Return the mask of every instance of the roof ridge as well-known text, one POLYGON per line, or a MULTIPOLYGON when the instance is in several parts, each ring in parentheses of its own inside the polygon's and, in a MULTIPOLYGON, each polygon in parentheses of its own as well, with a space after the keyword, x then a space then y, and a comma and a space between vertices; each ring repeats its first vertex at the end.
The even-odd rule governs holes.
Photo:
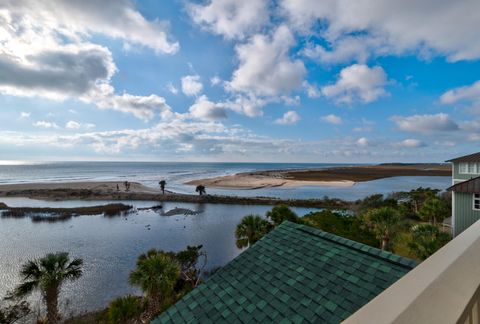
POLYGON ((354 249, 363 254, 365 254, 381 260, 389 262, 406 268, 411 269, 419 264, 414 260, 386 251, 352 240, 330 233, 321 230, 307 225, 301 224, 297 224, 289 221, 285 221, 279 226, 289 226, 308 234, 313 235, 337 244, 342 245, 350 249, 354 249), (396 260, 389 257, 390 256, 394 256, 396 260))
POLYGON ((455 184, 446 189, 448 191, 450 191, 454 189, 455 187, 466 184, 473 181, 478 180, 480 179, 480 176, 479 176, 469 179, 463 181, 455 184))
POLYGON ((480 152, 475 152, 477 153, 474 153, 466 155, 451 159, 444 161, 447 162, 451 162, 462 161, 460 160, 468 158, 473 157, 480 156, 480 152))

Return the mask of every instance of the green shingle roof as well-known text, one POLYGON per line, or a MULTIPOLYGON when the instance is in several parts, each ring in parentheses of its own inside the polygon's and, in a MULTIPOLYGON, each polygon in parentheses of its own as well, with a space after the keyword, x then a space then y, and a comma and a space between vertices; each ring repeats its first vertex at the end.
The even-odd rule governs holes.
POLYGON ((337 323, 349 316, 412 269, 417 262, 324 232, 314 228, 285 221, 279 226, 216 273, 203 284, 192 291, 160 315, 153 323, 228 323, 237 322, 250 323, 254 322, 297 323, 337 323))

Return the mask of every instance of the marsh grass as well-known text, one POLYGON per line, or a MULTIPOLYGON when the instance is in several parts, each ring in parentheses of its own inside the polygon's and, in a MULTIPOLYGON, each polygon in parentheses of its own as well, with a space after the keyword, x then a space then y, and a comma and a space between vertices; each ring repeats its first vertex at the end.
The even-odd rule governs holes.
POLYGON ((0 209, 4 209, 1 213, 1 218, 19 218, 30 217, 33 222, 52 222, 66 221, 73 217, 84 215, 103 215, 107 217, 124 216, 128 214, 134 207, 130 205, 120 204, 106 204, 108 205, 103 205, 84 207, 65 208, 35 207, 9 207, 5 205, 7 207, 0 206, 0 209))

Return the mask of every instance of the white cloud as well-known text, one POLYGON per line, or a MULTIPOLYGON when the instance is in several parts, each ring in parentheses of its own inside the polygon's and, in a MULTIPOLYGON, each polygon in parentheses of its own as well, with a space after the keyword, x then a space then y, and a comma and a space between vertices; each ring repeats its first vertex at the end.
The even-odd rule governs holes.
POLYGON ((476 59, 480 57, 480 45, 476 31, 478 23, 478 13, 480 9, 480 2, 469 0, 448 1, 426 0, 421 1, 411 0, 398 1, 394 0, 377 1, 373 0, 354 1, 346 0, 327 0, 323 1, 309 0, 282 0, 281 4, 290 21, 291 25, 306 34, 310 33, 311 27, 316 23, 320 22, 322 27, 320 31, 322 37, 326 39, 333 53, 328 53, 328 49, 321 50, 319 56, 325 62, 331 61, 355 59, 361 62, 366 56, 373 55, 413 53, 423 56, 438 54, 446 56, 449 60, 454 61, 468 59, 476 59), (368 45, 367 49, 364 44, 368 45))
POLYGON ((178 93, 178 90, 171 82, 167 84, 167 90, 170 92, 175 95, 178 93))
POLYGON ((200 119, 209 120, 215 120, 222 119, 227 117, 224 108, 224 104, 217 104, 209 100, 207 96, 203 95, 196 99, 195 103, 190 107, 189 111, 192 117, 200 119))
MULTIPOLYGON (((155 95, 145 96, 137 96, 126 93, 119 95, 115 94, 115 90, 110 84, 111 78, 117 70, 112 58, 112 54, 107 48, 86 42, 90 32, 103 33, 127 40, 129 34, 132 38, 128 41, 139 42, 146 40, 137 37, 134 31, 128 31, 122 36, 114 31, 115 26, 105 27, 93 26, 81 28, 75 25, 86 12, 98 17, 99 14, 91 12, 96 2, 90 1, 83 2, 78 12, 67 12, 62 16, 63 10, 72 9, 78 5, 74 1, 61 1, 43 2, 22 0, 17 2, 7 2, 4 10, 0 10, 0 69, 2 73, 0 80, 0 93, 18 96, 37 96, 56 100, 77 99, 104 109, 111 109, 126 113, 130 113, 139 118, 146 120, 153 118, 156 112, 160 112, 162 116, 168 115, 170 108, 165 104, 165 99, 155 95), (72 22, 64 21, 67 17, 72 18, 72 22), (58 15, 53 16, 50 10, 58 15), (108 34, 107 29, 113 34, 108 34)), ((134 12, 129 1, 105 1, 98 10, 110 9, 119 15, 113 17, 110 12, 108 19, 120 19, 125 11, 128 16, 125 22, 116 21, 112 22, 120 27, 131 26, 130 18, 141 24, 148 34, 149 24, 141 22, 139 14, 134 12)), ((156 50, 160 50, 155 39, 150 39, 150 45, 156 50)), ((91 18, 85 17, 87 22, 91 18)))
POLYGON ((309 98, 317 98, 321 96, 321 90, 315 85, 310 84, 308 81, 304 81, 303 84, 303 86, 305 89, 309 98))
POLYGON ((182 87, 182 91, 185 95, 190 96, 197 96, 203 89, 203 85, 200 81, 200 76, 196 75, 190 75, 182 77, 181 81, 182 87))
POLYGON ((405 117, 403 116, 394 116, 390 119, 395 122, 399 130, 408 132, 421 133, 430 133, 437 132, 454 131, 459 129, 458 125, 445 113, 440 113, 432 115, 414 115, 405 117))
POLYGON ((360 35, 355 36, 345 36, 333 43, 331 49, 328 49, 324 46, 317 44, 308 44, 306 48, 303 51, 304 55, 323 64, 332 64, 353 62, 365 63, 372 54, 379 55, 383 55, 388 54, 390 49, 383 44, 381 39, 370 36, 360 35))
POLYGON ((343 121, 340 117, 333 114, 331 114, 321 117, 321 120, 328 123, 335 125, 340 125, 344 122, 343 121))
POLYGON ((15 28, 25 24, 29 29, 18 28, 15 32, 27 37, 32 37, 31 31, 35 30, 44 34, 56 34, 76 42, 79 38, 88 37, 98 33, 113 38, 121 39, 128 44, 136 44, 153 49, 158 53, 172 54, 179 50, 179 44, 169 40, 168 29, 168 23, 157 20, 148 21, 136 10, 134 2, 129 0, 105 0, 100 3, 95 0, 72 1, 56 0, 43 1, 31 0, 6 0, 2 2, 3 9, 2 13, 3 21, 7 20, 7 28, 15 28))
POLYGON ((269 0, 245 0, 241 1, 233 0, 210 0, 203 4, 190 4, 187 8, 190 15, 195 23, 216 34, 223 35, 226 39, 243 38, 250 34, 259 30, 262 26, 268 22, 269 18, 268 6, 269 0))
POLYGON ((233 72, 232 80, 228 83, 227 90, 252 94, 258 96, 276 96, 280 94, 286 94, 301 87, 306 70, 303 64, 300 60, 293 60, 289 57, 288 52, 295 43, 294 37, 290 31, 286 26, 280 25, 271 36, 256 34, 247 43, 241 44, 236 47, 236 53, 240 62, 239 67, 233 72))
POLYGON ((369 140, 365 137, 362 137, 358 139, 356 143, 360 146, 365 147, 370 145, 370 144, 369 140))
POLYGON ((216 76, 215 76, 211 78, 210 81, 212 86, 215 86, 221 83, 222 81, 222 79, 220 77, 216 76))
POLYGON ((79 129, 81 126, 81 124, 77 122, 73 121, 68 121, 65 126, 65 128, 70 129, 79 129))
POLYGON ((53 122, 43 121, 38 121, 33 123, 33 126, 41 128, 51 129, 55 129, 59 128, 59 126, 53 122))
POLYGON ((100 109, 109 109, 125 113, 131 114, 140 119, 147 121, 153 118, 158 113, 163 118, 170 118, 173 113, 164 98, 153 94, 148 96, 138 96, 125 93, 121 95, 116 95, 113 88, 110 85, 104 84, 85 96, 81 97, 83 101, 96 104, 100 109))
POLYGON ((20 114, 20 118, 25 119, 25 118, 29 118, 31 115, 31 113, 25 112, 21 112, 20 114))
POLYGON ((285 113, 284 114, 281 118, 280 118, 274 121, 274 123, 281 125, 290 125, 298 123, 301 119, 298 113, 294 111, 289 111, 285 113))
POLYGON ((351 103, 357 100, 367 103, 377 100, 379 97, 387 95, 387 93, 384 89, 384 86, 388 83, 386 74, 383 69, 379 66, 371 68, 366 65, 354 64, 341 70, 338 79, 335 84, 322 87, 322 94, 328 98, 333 98, 339 103, 351 103))
POLYGON ((476 81, 476 82, 468 86, 464 86, 452 89, 448 91, 441 95, 440 99, 441 103, 446 104, 454 104, 460 102, 467 102, 480 107, 480 81, 476 81))
POLYGON ((81 96, 95 89, 99 83, 106 83, 116 71, 110 52, 105 48, 97 45, 87 44, 59 46, 54 49, 43 49, 35 54, 31 54, 24 58, 7 55, 0 56, 0 69, 4 75, 0 80, 0 92, 13 95, 30 96, 36 95, 53 99, 63 99, 73 96, 81 96))
POLYGON ((407 148, 417 148, 426 146, 427 145, 423 142, 417 139, 405 139, 405 140, 395 143, 394 146, 402 147, 407 148))

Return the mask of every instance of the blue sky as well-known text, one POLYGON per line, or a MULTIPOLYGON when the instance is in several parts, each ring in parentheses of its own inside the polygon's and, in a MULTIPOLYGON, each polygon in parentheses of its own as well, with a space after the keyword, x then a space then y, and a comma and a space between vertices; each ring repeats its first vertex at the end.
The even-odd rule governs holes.
POLYGON ((139 1, 121 0, 93 1, 54 0, 50 1, 8 0, 0 5, 0 120, 0 160, 264 161, 279 162, 386 162, 439 161, 478 150, 480 139, 480 37, 476 31, 480 15, 480 2, 468 0, 450 1, 427 0, 419 1, 370 0, 352 1, 276 0, 139 1))

